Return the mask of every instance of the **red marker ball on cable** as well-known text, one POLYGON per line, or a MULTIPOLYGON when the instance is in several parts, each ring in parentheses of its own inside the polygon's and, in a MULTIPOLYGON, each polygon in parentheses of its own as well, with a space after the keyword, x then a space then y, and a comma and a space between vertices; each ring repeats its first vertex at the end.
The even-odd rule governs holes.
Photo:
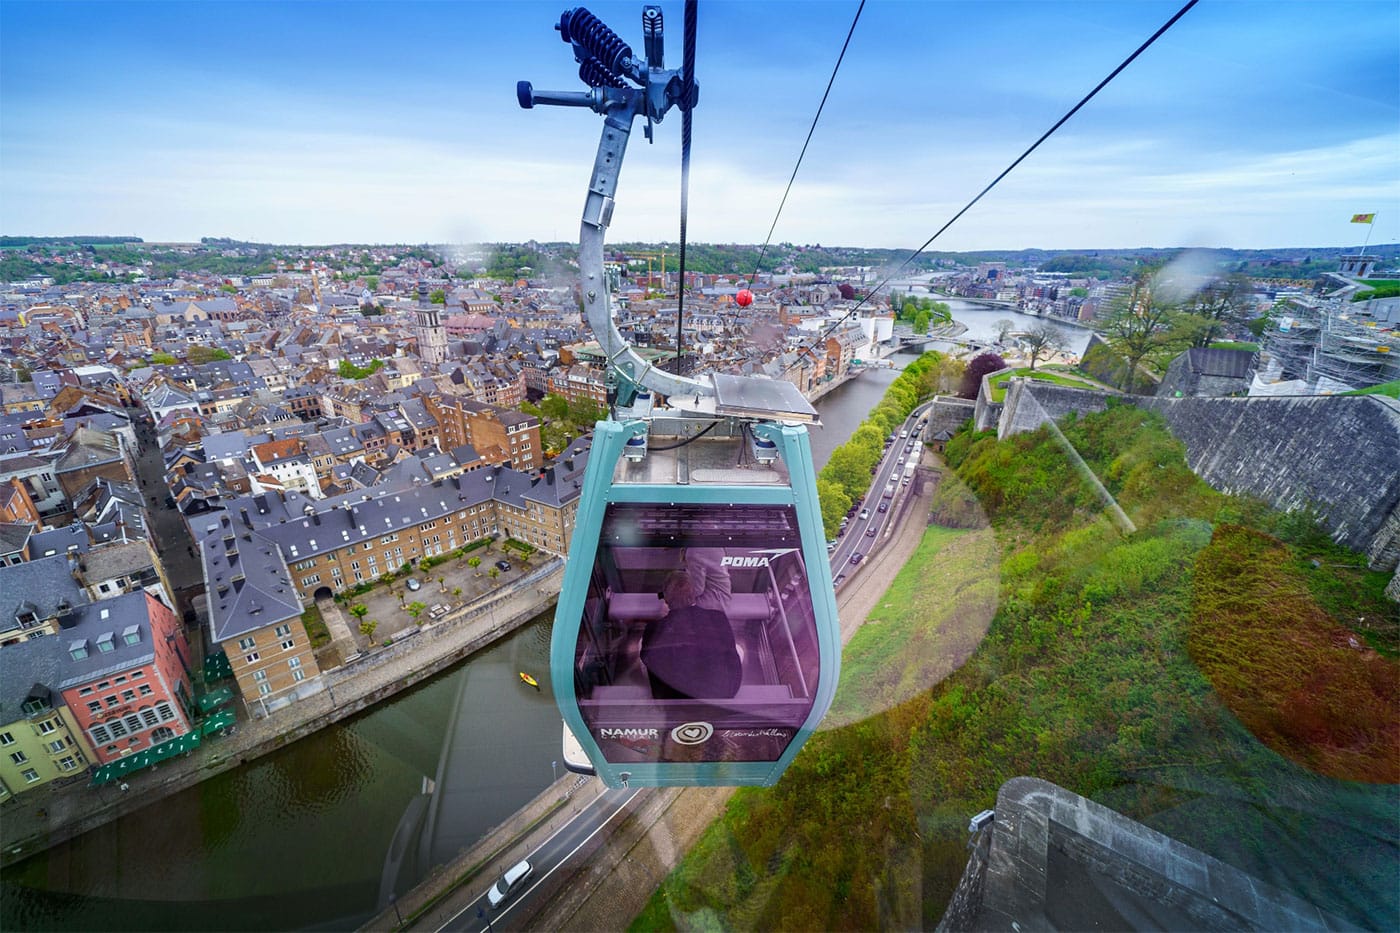
POLYGON ((736 303, 741 307, 747 307, 753 302, 753 293, 748 289, 742 289, 737 292, 735 299, 736 303))

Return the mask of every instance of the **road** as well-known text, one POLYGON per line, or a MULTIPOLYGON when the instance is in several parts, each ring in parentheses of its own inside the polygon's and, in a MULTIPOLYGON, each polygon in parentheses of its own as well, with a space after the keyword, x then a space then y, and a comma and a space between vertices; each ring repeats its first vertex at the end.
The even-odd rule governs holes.
POLYGON ((609 834, 602 831, 623 820, 614 818, 630 809, 640 790, 634 788, 605 790, 583 811, 549 837, 531 852, 528 858, 533 870, 521 889, 494 911, 488 905, 485 893, 500 875, 488 876, 479 883, 482 890, 445 923, 435 929, 441 931, 501 931, 527 929, 530 919, 567 885, 572 872, 569 860, 577 858, 579 863, 585 862, 608 842, 609 834))

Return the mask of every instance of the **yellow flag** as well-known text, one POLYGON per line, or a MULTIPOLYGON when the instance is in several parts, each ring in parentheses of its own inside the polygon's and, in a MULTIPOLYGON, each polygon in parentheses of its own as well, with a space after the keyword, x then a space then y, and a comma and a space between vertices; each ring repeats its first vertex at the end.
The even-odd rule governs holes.
POLYGON ((1357 214, 1353 215, 1350 222, 1354 223, 1372 224, 1376 213, 1365 213, 1363 214, 1357 214))

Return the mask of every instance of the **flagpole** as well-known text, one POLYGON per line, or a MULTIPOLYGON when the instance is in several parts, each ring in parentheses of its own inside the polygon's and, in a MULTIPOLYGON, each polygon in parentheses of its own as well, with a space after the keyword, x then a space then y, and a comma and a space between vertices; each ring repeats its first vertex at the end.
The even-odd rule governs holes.
POLYGON ((1370 220, 1367 225, 1368 227, 1368 231, 1359 255, 1360 257, 1364 257, 1365 250, 1369 244, 1369 239, 1372 234, 1374 227, 1374 217, 1377 216, 1373 213, 1370 220))

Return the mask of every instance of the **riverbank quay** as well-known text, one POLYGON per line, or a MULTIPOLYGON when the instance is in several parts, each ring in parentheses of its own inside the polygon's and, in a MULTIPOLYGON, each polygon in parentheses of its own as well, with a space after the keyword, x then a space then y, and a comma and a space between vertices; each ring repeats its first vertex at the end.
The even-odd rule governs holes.
POLYGON ((211 737, 197 749, 99 788, 90 787, 87 776, 62 786, 51 785, 17 797, 0 809, 0 868, 9 866, 121 817, 157 803, 175 793, 283 747, 330 724, 351 717, 457 663, 535 618, 556 601, 563 572, 563 560, 553 559, 498 590, 382 648, 363 654, 353 662, 322 673, 326 689, 261 719, 241 718, 235 730, 224 738, 211 737))

